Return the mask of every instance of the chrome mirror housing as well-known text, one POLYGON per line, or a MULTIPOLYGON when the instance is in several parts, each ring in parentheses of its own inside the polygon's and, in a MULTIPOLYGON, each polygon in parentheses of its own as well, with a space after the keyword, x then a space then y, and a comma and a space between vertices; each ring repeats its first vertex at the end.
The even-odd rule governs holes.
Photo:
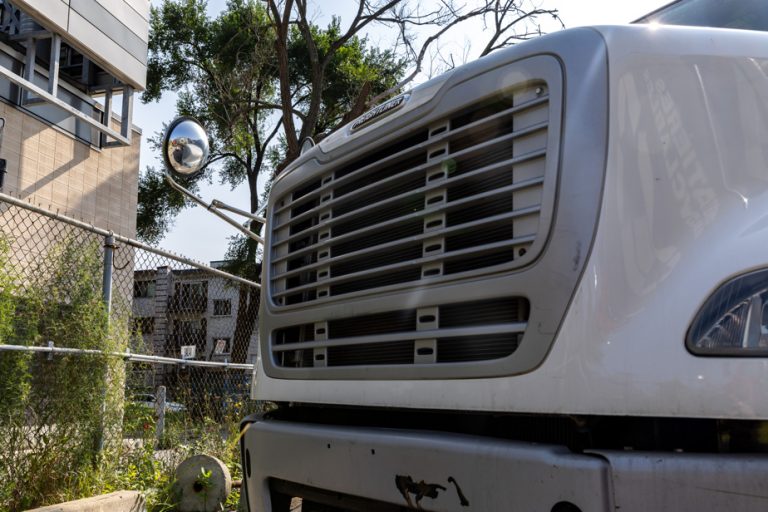
POLYGON ((190 176, 202 170, 208 162, 209 150, 209 140, 206 132, 202 125, 193 117, 183 116, 176 119, 169 125, 162 142, 162 152, 165 165, 168 170, 176 174, 184 176, 190 176))

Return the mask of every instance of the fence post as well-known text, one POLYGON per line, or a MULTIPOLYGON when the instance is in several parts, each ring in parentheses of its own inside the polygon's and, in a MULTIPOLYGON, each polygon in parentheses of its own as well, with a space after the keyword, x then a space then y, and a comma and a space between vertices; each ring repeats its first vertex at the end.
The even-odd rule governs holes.
MULTIPOLYGON (((109 326, 110 321, 112 297, 112 277, 115 242, 114 237, 111 233, 104 238, 104 259, 102 289, 102 294, 107 316, 106 320, 109 326)), ((98 455, 103 451, 104 443, 105 429, 104 418, 106 413, 107 387, 109 384, 109 366, 107 363, 107 371, 105 374, 105 380, 103 384, 101 410, 101 420, 96 442, 96 448, 98 455)))
POLYGON ((103 291, 103 298, 106 308, 107 314, 111 314, 112 290, 112 278, 115 241, 114 237, 112 234, 105 236, 104 249, 104 265, 102 291, 103 291))
MULTIPOLYGON (((7 171, 7 162, 4 158, 0 160, 0 189, 4 188, 4 178, 7 171)), ((5 118, 0 118, 0 147, 2 147, 2 143, 5 124, 5 118)))
POLYGON ((156 394, 155 411, 157 417, 156 430, 156 435, 157 447, 160 448, 164 434, 164 428, 166 404, 166 387, 162 385, 158 386, 156 394))

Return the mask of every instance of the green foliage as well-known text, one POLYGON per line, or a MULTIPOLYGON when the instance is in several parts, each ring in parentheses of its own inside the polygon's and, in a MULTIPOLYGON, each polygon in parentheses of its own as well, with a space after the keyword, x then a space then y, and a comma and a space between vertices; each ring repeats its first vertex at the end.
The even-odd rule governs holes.
MULTIPOLYGON (((157 244, 173 224, 173 220, 180 211, 187 206, 185 198, 182 194, 167 185, 163 173, 152 167, 147 167, 146 171, 139 176, 139 183, 137 213, 137 235, 139 239, 151 244, 157 244)), ((198 187, 192 179, 178 178, 182 185, 193 191, 198 187)))
MULTIPOLYGON (((4 272, 0 272, 0 342, 6 343, 13 331, 12 321, 15 311, 15 306, 16 302, 14 294, 17 287, 16 282, 16 278, 12 272, 8 271, 4 272)), ((10 243, 5 239, 0 237, 0 268, 6 269, 10 270, 11 266, 9 261, 10 243)))
MULTIPOLYGON (((36 338, 36 326, 28 320, 27 309, 36 309, 33 299, 20 300, 18 296, 18 285, 19 277, 15 272, 10 260, 10 243, 5 237, 0 237, 0 343, 23 345, 36 338)), ((30 390, 30 381, 28 369, 31 359, 31 354, 21 352, 15 353, 8 352, 0 356, 0 420, 0 425, 4 424, 21 406, 27 397, 30 390)))
POLYGON ((225 259, 226 263, 222 269, 233 274, 245 277, 251 280, 256 281, 260 280, 261 264, 256 261, 261 259, 261 248, 255 241, 248 237, 241 235, 231 236, 229 246, 225 255, 225 259))
MULTIPOLYGON (((0 508, 13 510, 29 508, 65 496, 89 480, 93 467, 99 464, 98 445, 112 450, 120 438, 114 436, 114 429, 101 427, 115 424, 119 411, 122 388, 122 363, 103 356, 58 355, 49 360, 46 356, 3 352, 0 356, 0 390, 4 395, 0 407, 0 437, 5 441, 0 453, 0 508)), ((117 320, 111 329, 101 295, 101 260, 98 241, 86 242, 71 237, 59 242, 29 275, 35 276, 22 284, 9 255, 7 240, 0 245, 0 279, 3 283, 0 301, 0 329, 5 343, 38 345, 52 339, 59 346, 109 351, 122 349, 127 339, 117 320)))
MULTIPOLYGON (((206 126, 210 136, 212 158, 225 154, 230 155, 218 170, 218 179, 235 187, 245 180, 254 180, 261 170, 260 147, 267 113, 259 108, 259 103, 272 99, 275 70, 272 48, 274 37, 263 7, 254 0, 230 0, 224 12, 212 20, 205 15, 205 0, 164 0, 161 5, 152 8, 151 15, 147 88, 141 99, 146 102, 159 100, 164 91, 178 92, 177 112, 181 115, 193 115, 206 126)), ((160 173, 150 169, 141 177, 137 226, 139 239, 155 244, 168 229, 176 215, 187 205, 177 193, 164 184, 160 173)), ((214 169, 210 170, 181 184, 189 188, 202 179, 210 179, 214 169)))
POLYGON ((192 67, 189 59, 205 59, 207 46, 203 43, 208 40, 208 35, 205 10, 207 1, 185 0, 177 2, 164 2, 160 8, 152 7, 150 21, 150 44, 154 52, 162 52, 163 58, 153 53, 148 63, 147 86, 142 98, 145 102, 159 99, 164 88, 175 90, 180 89, 191 77, 192 67))
MULTIPOLYGON (((156 445, 157 420, 154 409, 123 396, 126 388, 125 363, 121 358, 107 355, 49 355, 0 351, 0 439, 0 510, 18 510, 126 489, 142 491, 152 512, 174 511, 176 499, 172 488, 176 465, 193 454, 208 453, 226 462, 235 479, 242 478, 238 446, 238 422, 247 412, 241 403, 232 403, 224 389, 214 390, 217 375, 203 372, 194 378, 201 386, 181 386, 189 395, 178 397, 187 407, 178 412, 166 411, 165 437, 156 445)), ((58 347, 93 349, 108 353, 125 351, 130 339, 129 314, 120 310, 121 299, 115 295, 110 315, 101 301, 102 258, 99 238, 65 237, 49 249, 45 258, 24 262, 24 274, 18 271, 22 264, 11 255, 12 242, 0 235, 0 343, 39 346, 52 339, 58 347)), ((147 367, 138 366, 131 387, 139 389, 138 383, 145 381, 147 367)), ((239 496, 236 490, 227 503, 236 504, 239 496)))
MULTIPOLYGON (((160 512, 174 509, 177 498, 173 492, 174 470, 183 460, 194 455, 204 453, 219 458, 227 465, 234 480, 242 479, 239 449, 239 420, 245 413, 241 404, 226 404, 222 412, 207 408, 194 407, 182 412, 166 413, 165 435, 159 451, 155 449, 156 422, 154 414, 145 407, 127 405, 124 423, 127 435, 131 437, 131 446, 125 446, 118 456, 120 461, 110 479, 110 488, 141 490, 147 498, 148 509, 152 512, 160 512)), ((228 498, 225 505, 228 510, 236 508, 240 492, 235 489, 228 498)), ((195 398, 207 405, 217 400, 213 396, 193 397, 191 395, 180 399, 186 404, 195 398)), ((201 484, 205 485, 211 477, 201 474, 201 484)))
MULTIPOLYGON (((295 118, 306 135, 319 139, 345 121, 345 115, 363 101, 394 86, 405 70, 405 61, 392 53, 371 46, 365 38, 353 37, 336 46, 342 35, 339 20, 335 17, 326 29, 312 24, 310 29, 322 59, 329 55, 319 87, 313 87, 319 63, 313 63, 307 40, 296 26, 285 35, 288 60, 282 64, 289 83, 280 83, 280 64, 275 50, 279 33, 263 2, 255 0, 229 0, 223 12, 213 19, 206 17, 204 0, 163 0, 151 13, 147 88, 141 99, 146 102, 158 100, 166 90, 178 92, 177 112, 181 115, 193 115, 207 127, 211 141, 211 160, 221 158, 221 164, 214 170, 210 168, 195 179, 209 179, 215 174, 221 182, 235 187, 247 181, 250 193, 249 211, 255 212, 260 202, 257 184, 259 176, 271 177, 275 170, 283 167, 297 155, 288 155, 285 128, 280 121, 285 115, 295 118), (293 98, 291 109, 284 109, 281 98, 281 85, 289 89, 293 98)), ((139 239, 153 243, 158 241, 185 204, 159 179, 159 173, 147 171, 140 185, 138 228, 139 239)), ((294 140, 298 133, 289 133, 294 140)))
MULTIPOLYGON (((401 78, 407 63, 405 59, 396 55, 391 51, 369 46, 368 39, 355 36, 337 50, 331 53, 331 45, 343 35, 339 17, 333 17, 327 28, 323 29, 313 24, 310 29, 317 47, 319 60, 323 60, 330 54, 330 62, 324 74, 320 115, 312 137, 317 139, 319 134, 324 134, 333 130, 344 120, 344 116, 353 109, 361 93, 366 89, 364 93, 368 98, 382 93, 395 86, 401 78)), ((298 28, 294 27, 291 32, 288 48, 289 66, 292 84, 311 84, 313 67, 308 56, 309 52, 306 39, 298 28)), ((308 110, 311 97, 310 90, 300 97, 298 105, 302 111, 308 110)))

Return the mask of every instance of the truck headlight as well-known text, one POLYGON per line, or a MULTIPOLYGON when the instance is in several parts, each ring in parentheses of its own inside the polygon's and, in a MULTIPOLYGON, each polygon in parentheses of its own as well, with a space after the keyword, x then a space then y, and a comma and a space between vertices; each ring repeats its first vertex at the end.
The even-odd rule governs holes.
POLYGON ((696 316, 689 330, 686 342, 689 350, 694 354, 703 355, 736 356, 768 356, 768 269, 753 272, 733 278, 722 285, 716 291, 703 305, 696 316))

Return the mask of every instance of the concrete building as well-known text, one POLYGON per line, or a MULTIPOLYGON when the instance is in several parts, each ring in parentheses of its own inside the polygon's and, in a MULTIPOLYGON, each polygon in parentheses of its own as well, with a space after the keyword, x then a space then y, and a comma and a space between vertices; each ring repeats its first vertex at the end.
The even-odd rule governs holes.
POLYGON ((0 0, 0 115, 5 121, 0 144, 0 158, 5 159, 6 169, 0 190, 48 208, 130 237, 135 236, 140 130, 132 124, 133 95, 145 87, 149 12, 149 0, 0 0))
MULTIPOLYGON (((232 348, 238 315, 240 311, 239 285, 204 271, 195 269, 173 270, 165 266, 147 270, 134 271, 133 315, 135 332, 143 337, 144 351, 163 356, 178 358, 182 356, 182 347, 194 347, 195 359, 218 361, 232 361, 232 348)), ((255 328, 249 340, 249 347, 246 362, 252 362, 257 354, 257 332, 255 328)), ((210 262, 214 268, 222 266, 223 262, 210 262)))

